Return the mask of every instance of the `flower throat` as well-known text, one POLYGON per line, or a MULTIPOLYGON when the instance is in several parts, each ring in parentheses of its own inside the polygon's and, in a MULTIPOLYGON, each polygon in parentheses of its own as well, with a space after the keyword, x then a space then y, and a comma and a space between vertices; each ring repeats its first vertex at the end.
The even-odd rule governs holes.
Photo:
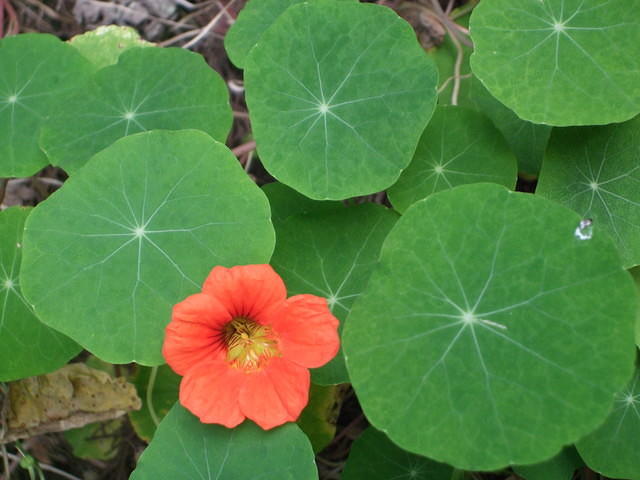
POLYGON ((271 328, 246 318, 240 317, 236 317, 224 328, 224 337, 227 348, 227 359, 234 367, 239 368, 247 372, 259 370, 270 357, 281 355, 277 347, 277 342, 273 337, 271 328))

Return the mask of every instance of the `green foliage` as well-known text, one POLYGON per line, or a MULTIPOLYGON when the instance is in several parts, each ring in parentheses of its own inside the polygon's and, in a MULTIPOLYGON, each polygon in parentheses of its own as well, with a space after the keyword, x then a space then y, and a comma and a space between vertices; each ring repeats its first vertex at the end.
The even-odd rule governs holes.
POLYGON ((309 394, 309 403, 302 412, 297 423, 303 432, 308 436, 313 448, 313 452, 319 452, 330 443, 335 434, 336 428, 336 421, 339 407, 341 401, 340 397, 341 391, 340 387, 335 385, 325 386, 317 385, 312 383, 309 394))
MULTIPOLYGON (((419 2, 416 21, 428 30, 449 32, 441 46, 425 54, 409 25, 388 6, 350 0, 249 0, 224 40, 232 62, 243 68, 256 156, 278 182, 257 188, 272 179, 253 164, 251 179, 224 145, 233 119, 225 82, 197 53, 145 43, 134 30, 110 25, 63 42, 49 35, 29 34, 0 39, 0 201, 12 205, 18 188, 54 181, 27 179, 50 163, 72 175, 56 193, 40 190, 36 208, 0 211, 0 382, 22 379, 15 406, 4 408, 7 388, 0 389, 0 428, 36 416, 42 432, 70 425, 38 399, 54 391, 77 425, 85 424, 93 390, 82 387, 90 376, 97 391, 125 388, 72 364, 77 376, 28 377, 57 369, 85 347, 102 370, 113 371, 115 363, 138 362, 134 381, 144 407, 128 415, 138 436, 149 442, 131 479, 317 479, 312 451, 335 452, 361 420, 348 417, 356 398, 373 426, 354 443, 343 474, 345 480, 407 478, 459 480, 491 469, 496 479, 515 473, 529 480, 568 480, 582 463, 607 476, 639 480, 640 382, 634 359, 640 339, 639 269, 640 259, 640 115, 640 0, 484 0, 460 6, 472 13, 467 31, 468 16, 438 8, 438 2, 419 2), (181 379, 164 364, 161 348, 173 305, 198 291, 212 267, 268 263, 283 277, 289 293, 322 296, 339 321, 342 348, 332 362, 313 370, 310 402, 297 422, 265 431, 248 421, 233 429, 201 423, 179 405, 181 379), (517 173, 539 178, 535 195, 513 192, 517 173), (346 429, 333 444, 339 405, 345 390, 350 394, 338 422, 346 429)), ((77 456, 107 460, 122 443, 122 419, 65 433, 77 456)), ((130 408, 140 405, 130 386, 125 392, 130 408)), ((32 476, 41 471, 33 457, 25 456, 32 476)), ((222 339, 207 336, 200 345, 213 346, 222 339)), ((315 329, 304 340, 313 345, 315 329)))
POLYGON ((75 173, 89 158, 118 139, 136 133, 156 129, 200 129, 220 141, 224 141, 228 133, 232 118, 225 84, 216 72, 208 67, 202 57, 182 49, 134 48, 121 53, 117 64, 99 70, 88 79, 83 86, 60 96, 55 111, 43 129, 41 144, 51 163, 61 166, 69 173, 75 173))
POLYGON ((576 470, 584 465, 584 463, 575 448, 573 446, 565 448, 557 455, 551 459, 538 464, 522 466, 514 466, 513 471, 526 480, 571 480, 576 470))
POLYGON ((481 182, 494 182, 510 188, 515 187, 517 170, 516 160, 501 134, 484 115, 459 107, 438 107, 433 118, 423 133, 411 164, 403 173, 397 182, 388 191, 390 201, 396 210, 403 212, 415 202, 435 192, 463 184, 481 182))
POLYGON ((533 176, 537 176, 541 166, 543 157, 551 132, 551 126, 533 123, 522 119, 492 96, 477 78, 472 77, 469 84, 468 99, 469 105, 490 118, 504 136, 511 149, 518 159, 518 166, 519 172, 533 176))
POLYGON ((19 269, 22 253, 22 232, 25 221, 31 210, 16 207, 0 212, 0 381, 10 381, 50 372, 62 366, 81 350, 80 346, 65 336, 41 323, 35 314, 32 305, 23 297, 19 269))
POLYGON ((38 139, 42 125, 51 114, 55 114, 57 101, 60 96, 76 91, 88 77, 93 66, 75 49, 52 36, 43 34, 27 34, 0 39, 0 176, 4 177, 32 175, 47 164, 47 158, 38 147, 38 139))
POLYGON ((157 368, 156 375, 152 384, 150 384, 151 374, 153 369, 140 366, 132 380, 142 400, 142 409, 129 412, 129 417, 134 429, 139 437, 150 443, 156 429, 154 417, 158 420, 162 420, 178 400, 179 388, 181 377, 174 373, 168 365, 162 365, 157 368))
POLYGON ((588 466, 594 470, 609 477, 618 478, 640 479, 640 457, 638 453, 640 449, 640 369, 637 368, 633 377, 626 387, 616 392, 614 407, 604 423, 596 430, 580 440, 576 445, 578 451, 588 466))
POLYGON ((22 273, 24 292, 43 322, 67 334, 100 358, 115 363, 137 362, 147 366, 165 363, 160 351, 165 325, 169 322, 172 305, 198 290, 212 266, 267 262, 272 251, 274 239, 266 198, 246 176, 226 147, 198 131, 154 131, 124 138, 98 154, 51 198, 34 209, 27 222, 22 273))
POLYGON ((318 478, 309 441, 295 424, 288 424, 270 431, 264 431, 251 422, 245 422, 234 429, 228 429, 221 426, 203 424, 180 405, 175 405, 159 426, 153 441, 140 457, 137 467, 130 478, 134 480, 173 480, 181 478, 196 478, 226 480, 233 480, 259 478, 285 480, 313 480, 318 478))
POLYGON ((426 458, 411 454, 395 445, 381 432, 371 426, 359 437, 353 445, 342 476, 342 480, 386 480, 398 478, 429 480, 451 480, 453 471, 450 466, 432 461, 426 458))
POLYGON ((522 0, 516 4, 511 0, 488 0, 480 3, 471 16, 470 24, 475 50, 471 58, 472 70, 492 94, 520 117, 531 122, 560 126, 604 124, 628 120, 640 112, 640 0, 612 0, 604 2, 600 0, 522 0))
POLYGON ((290 6, 301 3, 305 0, 250 0, 241 11, 224 38, 224 45, 228 55, 232 62, 239 68, 244 68, 250 49, 259 41, 263 34, 275 21, 279 16, 287 10, 290 6))
POLYGON ((409 208, 385 240, 379 262, 362 297, 355 304, 345 328, 343 345, 349 374, 368 419, 403 448, 464 469, 494 470, 512 463, 526 464, 544 460, 600 425, 611 407, 613 395, 628 379, 633 365, 636 294, 630 275, 621 268, 617 252, 608 235, 595 235, 587 240, 575 234, 581 217, 564 207, 531 195, 515 193, 494 184, 466 185, 435 194, 409 208), (476 440, 491 437, 491 442, 476 440))
POLYGON ((553 133, 544 161, 536 193, 572 208, 584 218, 591 219, 597 231, 609 234, 617 244, 625 266, 630 267, 640 263, 640 190, 637 185, 640 180, 640 116, 624 123, 598 127, 559 129, 553 133))
POLYGON ((391 185, 410 161, 419 137, 432 113, 436 98, 437 70, 416 42, 414 33, 407 24, 387 8, 376 5, 319 0, 293 6, 285 11, 263 35, 248 57, 245 72, 247 102, 251 113, 252 125, 261 159, 268 171, 278 179, 313 199, 339 199, 376 192, 391 185), (396 125, 402 125, 402 135, 396 135, 396 125))
MULTIPOLYGON (((285 281, 289 295, 308 293, 325 297, 333 314, 341 320, 341 331, 353 303, 363 290, 374 267, 383 241, 397 219, 395 212, 374 204, 364 204, 329 212, 295 215, 275 224, 278 241, 271 263, 285 281)), ((323 385, 343 383, 349 381, 342 352, 326 365, 312 372, 313 382, 323 385)))

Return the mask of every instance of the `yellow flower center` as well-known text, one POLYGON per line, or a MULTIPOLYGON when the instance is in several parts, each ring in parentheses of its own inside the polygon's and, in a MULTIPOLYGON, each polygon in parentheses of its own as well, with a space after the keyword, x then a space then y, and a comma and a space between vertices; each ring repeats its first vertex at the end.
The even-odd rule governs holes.
POLYGON ((233 367, 239 368, 247 372, 252 372, 258 370, 272 357, 280 355, 276 341, 269 326, 262 325, 252 320, 240 317, 237 317, 227 324, 224 330, 224 337, 227 348, 227 359, 233 367))

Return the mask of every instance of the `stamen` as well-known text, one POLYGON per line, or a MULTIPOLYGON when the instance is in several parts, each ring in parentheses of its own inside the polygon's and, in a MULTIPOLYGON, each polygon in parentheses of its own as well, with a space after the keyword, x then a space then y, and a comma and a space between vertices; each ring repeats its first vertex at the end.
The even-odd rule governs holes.
POLYGON ((252 320, 241 317, 236 317, 224 328, 224 338, 227 349, 227 359, 234 367, 242 369, 246 372, 253 372, 261 369, 270 358, 281 355, 277 347, 277 342, 270 327, 258 323, 252 320))

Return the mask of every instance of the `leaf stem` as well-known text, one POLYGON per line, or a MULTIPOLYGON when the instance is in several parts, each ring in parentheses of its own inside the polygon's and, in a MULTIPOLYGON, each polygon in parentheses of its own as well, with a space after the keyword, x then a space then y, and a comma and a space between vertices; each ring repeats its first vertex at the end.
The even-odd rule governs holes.
MULTIPOLYGON (((40 469, 45 471, 49 471, 56 474, 69 480, 83 480, 78 477, 59 469, 53 466, 39 462, 38 463, 40 469)), ((18 461, 20 460, 20 456, 14 454, 8 453, 7 456, 12 459, 18 461)))
POLYGON ((153 422, 156 427, 158 426, 160 422, 154 408, 153 403, 153 391, 157 375, 158 367, 154 366, 151 370, 148 382, 146 393, 146 401, 148 410, 150 415, 153 422))

